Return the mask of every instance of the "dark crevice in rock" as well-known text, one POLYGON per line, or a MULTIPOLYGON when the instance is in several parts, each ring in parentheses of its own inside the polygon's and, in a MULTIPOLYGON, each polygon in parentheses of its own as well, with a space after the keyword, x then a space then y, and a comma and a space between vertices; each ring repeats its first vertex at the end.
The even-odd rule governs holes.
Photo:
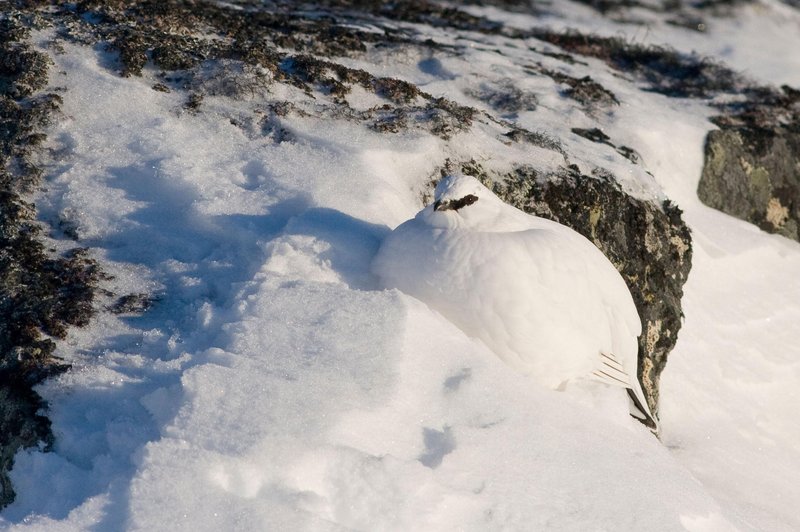
POLYGON ((619 105, 619 101, 614 94, 595 81, 589 76, 577 78, 555 71, 539 67, 538 71, 551 78, 558 83, 564 84, 569 87, 563 91, 564 95, 577 101, 587 110, 591 112, 596 109, 606 109, 612 106, 619 105))
POLYGON ((615 149, 618 153, 632 162, 632 163, 637 164, 641 161, 640 155, 633 149, 627 146, 622 145, 618 146, 611 141, 610 137, 598 128, 572 128, 571 130, 573 133, 593 142, 607 145, 615 149))

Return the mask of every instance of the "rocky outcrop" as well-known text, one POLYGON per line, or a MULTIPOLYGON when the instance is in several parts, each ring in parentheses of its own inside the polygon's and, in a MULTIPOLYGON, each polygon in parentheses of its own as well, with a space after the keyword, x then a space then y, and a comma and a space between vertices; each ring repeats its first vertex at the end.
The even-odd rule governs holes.
MULTIPOLYGON (((705 145, 705 160, 697 195, 707 205, 754 224, 766 231, 800 240, 800 107, 800 90, 786 86, 779 89, 758 85, 723 65, 702 57, 682 54, 664 47, 635 45, 618 38, 601 37, 572 32, 563 33, 540 31, 536 35, 573 53, 602 59, 615 69, 633 74, 649 85, 650 89, 669 96, 710 98, 736 94, 735 98, 721 98, 711 102, 722 113, 712 120, 721 129, 709 132, 705 145)), ((701 29, 704 25, 701 18, 707 12, 729 14, 732 8, 741 2, 709 3, 705 10, 700 6, 678 6, 674 13, 701 29)), ((628 2, 587 2, 603 13, 628 16, 628 2)))
POLYGON ((800 241, 800 130, 777 126, 771 129, 727 128, 710 132, 706 141, 704 167, 698 189, 698 196, 706 204, 738 218, 749 221, 766 231, 779 234, 800 241))
MULTIPOLYGON (((710 132, 706 140, 704 165, 698 188, 698 197, 707 205, 754 224, 766 231, 800 240, 800 91, 785 85, 779 89, 758 85, 723 65, 699 56, 682 54, 669 48, 634 44, 616 37, 602 37, 575 32, 554 32, 547 30, 532 30, 537 37, 557 45, 569 53, 601 59, 614 69, 633 75, 654 91, 673 97, 707 98, 722 113, 713 120, 720 129, 710 132), (736 94, 735 98, 717 97, 736 94)), ((594 141, 610 145, 627 157, 630 149, 624 146, 617 147, 598 129, 573 129, 574 133, 594 141)), ((626 13, 627 4, 620 2, 590 2, 600 12, 626 13)), ((701 12, 683 9, 678 11, 691 18, 701 12)))
POLYGON ((100 275, 96 265, 82 248, 57 257, 43 245, 33 206, 23 200, 22 196, 37 187, 42 173, 32 161, 31 154, 45 138, 41 131, 60 104, 58 95, 36 94, 46 83, 48 61, 46 56, 30 49, 24 41, 28 33, 19 13, 12 10, 0 18, 0 508, 13 500, 14 494, 8 475, 16 452, 21 448, 42 444, 47 448, 53 441, 49 420, 39 412, 46 406, 33 387, 49 376, 62 372, 68 367, 54 356, 55 343, 52 338, 64 338, 68 326, 86 324, 91 316, 95 284, 100 275))
MULTIPOLYGON (((766 231, 800 241, 800 90, 785 85, 779 89, 759 85, 727 67, 703 57, 683 54, 665 47, 637 45, 616 37, 602 37, 575 32, 554 32, 547 30, 532 30, 537 37, 557 45, 567 52, 601 59, 615 69, 634 75, 649 86, 650 90, 674 97, 716 98, 722 95, 736 95, 735 98, 718 98, 709 102, 722 113, 712 120, 721 129, 709 132, 706 140, 704 165, 698 187, 698 196, 706 205, 756 225, 766 231)), ((694 3, 673 2, 662 5, 603 0, 584 2, 604 15, 632 22, 636 20, 630 8, 653 10, 670 15, 669 22, 701 31, 705 28, 704 16, 730 16, 734 9, 749 0, 694 3)), ((584 131, 575 133, 590 138, 584 131)), ((595 140, 609 144, 608 139, 595 140)))
POLYGON ((757 87, 750 89, 746 102, 722 108, 725 113, 714 120, 720 129, 710 132, 706 139, 704 167, 698 187, 698 197, 707 205, 754 224, 766 231, 779 234, 800 241, 800 91, 784 85, 780 91, 771 88, 757 87))

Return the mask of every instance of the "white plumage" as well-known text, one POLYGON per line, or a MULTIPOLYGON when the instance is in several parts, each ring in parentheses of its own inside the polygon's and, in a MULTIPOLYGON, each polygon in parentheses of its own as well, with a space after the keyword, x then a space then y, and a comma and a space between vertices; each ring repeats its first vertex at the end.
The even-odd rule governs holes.
POLYGON ((592 379, 631 389, 639 406, 630 412, 653 420, 637 377, 637 338, 641 332, 641 322, 628 289, 617 270, 590 241, 566 226, 527 214, 508 205, 472 177, 454 174, 443 179, 435 190, 433 203, 394 230, 383 242, 372 268, 385 286, 398 289, 426 303, 471 336, 479 338, 505 362, 544 385, 556 390, 575 380, 592 379))

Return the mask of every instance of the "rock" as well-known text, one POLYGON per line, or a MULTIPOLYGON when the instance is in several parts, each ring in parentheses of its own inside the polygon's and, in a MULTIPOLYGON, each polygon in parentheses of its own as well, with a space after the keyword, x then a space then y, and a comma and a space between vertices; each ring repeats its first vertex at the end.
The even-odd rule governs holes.
POLYGON ((598 128, 584 129, 586 128, 571 128, 571 131, 575 134, 594 142, 607 145, 613 148, 621 155, 635 164, 639 162, 641 158, 637 152, 633 149, 624 145, 618 146, 613 143, 608 135, 598 128))
POLYGON ((20 14, 12 10, 0 19, 0 508, 13 501, 14 494, 8 475, 18 449, 42 444, 45 450, 54 442, 49 420, 39 413, 48 406, 32 388, 48 377, 64 371, 68 367, 54 355, 55 343, 51 338, 65 338, 68 326, 85 326, 93 313, 94 288, 101 274, 96 264, 83 249, 77 248, 62 256, 53 256, 44 246, 33 206, 23 200, 21 195, 38 187, 42 173, 31 160, 31 152, 46 138, 41 132, 61 104, 58 95, 34 94, 46 83, 48 61, 45 55, 33 50, 22 41, 27 37, 27 28, 18 21, 20 14))
POLYGON ((542 68, 538 68, 537 71, 550 77, 555 81, 568 87, 564 92, 565 95, 577 101, 586 109, 591 112, 597 109, 607 109, 615 105, 619 105, 619 101, 613 93, 598 83, 588 76, 581 78, 576 78, 557 71, 542 68))
POLYGON ((42 444, 42 449, 49 450, 52 446, 54 440, 49 419, 38 412, 46 406, 40 396, 26 383, 20 383, 4 381, 0 388, 0 508, 4 507, 14 501, 15 495, 8 473, 13 465, 15 453, 22 447, 30 447, 42 444))
POLYGON ((746 101, 719 107, 725 113, 713 119, 720 129, 709 133, 706 140, 704 166, 698 186, 698 197, 706 204, 738 218, 748 221, 771 233, 776 233, 800 241, 800 91, 787 86, 779 88, 752 86, 746 93, 746 101))
POLYGON ((729 128, 710 132, 706 139, 704 168, 698 187, 698 197, 706 204, 738 218, 751 222, 768 232, 775 233, 800 241, 800 130, 782 126, 772 128, 751 128, 747 127, 729 128))
POLYGON ((725 66, 702 56, 684 54, 668 47, 654 45, 648 46, 632 43, 619 37, 604 37, 582 33, 577 31, 556 32, 551 30, 538 29, 532 31, 532 35, 539 39, 558 46, 570 53, 600 59, 616 70, 632 74, 638 79, 647 84, 650 90, 672 97, 680 97, 706 98, 721 92, 739 93, 746 85, 743 77, 725 66))

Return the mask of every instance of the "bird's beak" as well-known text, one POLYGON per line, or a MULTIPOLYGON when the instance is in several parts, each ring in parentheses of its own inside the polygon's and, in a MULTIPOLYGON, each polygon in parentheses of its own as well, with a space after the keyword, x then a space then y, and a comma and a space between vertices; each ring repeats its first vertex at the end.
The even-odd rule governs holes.
POLYGON ((434 211, 438 211, 447 210, 449 202, 443 202, 439 200, 437 200, 433 205, 433 209, 434 211))

